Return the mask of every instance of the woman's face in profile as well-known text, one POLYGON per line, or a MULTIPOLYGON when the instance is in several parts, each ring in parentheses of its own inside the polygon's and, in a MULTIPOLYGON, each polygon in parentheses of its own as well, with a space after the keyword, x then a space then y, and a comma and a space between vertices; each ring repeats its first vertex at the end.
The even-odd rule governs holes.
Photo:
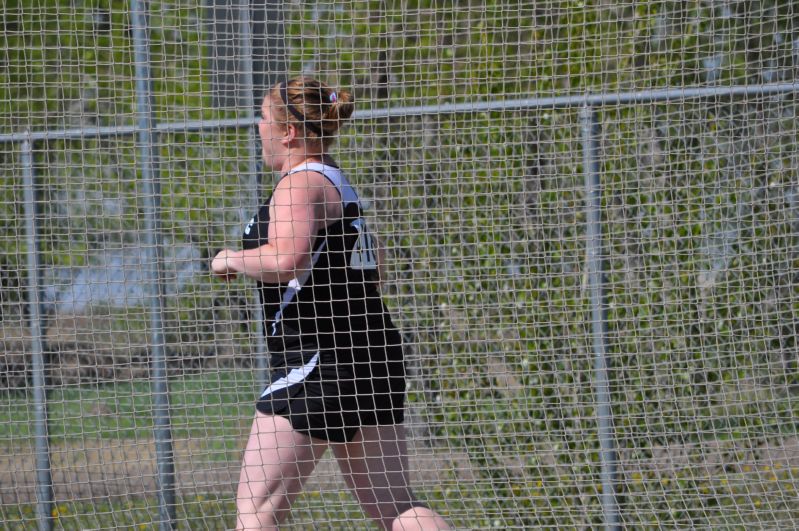
POLYGON ((280 169, 284 160, 288 153, 288 149, 285 142, 287 136, 287 132, 283 124, 272 121, 271 104, 269 98, 266 98, 261 109, 262 117, 258 125, 260 140, 261 138, 262 157, 266 165, 274 169, 280 169))

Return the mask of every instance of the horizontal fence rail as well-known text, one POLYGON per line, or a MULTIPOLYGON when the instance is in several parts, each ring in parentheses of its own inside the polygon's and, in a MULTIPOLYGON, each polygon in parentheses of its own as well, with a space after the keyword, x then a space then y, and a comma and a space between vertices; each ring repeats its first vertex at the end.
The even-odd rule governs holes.
MULTIPOLYGON (((799 83, 773 83, 768 84, 722 87, 698 87, 612 93, 530 98, 454 103, 366 110, 357 110, 353 115, 353 120, 369 120, 385 118, 438 114, 522 110, 527 109, 597 107, 621 105, 630 105, 700 99, 751 96, 771 96, 799 92, 799 83)), ((25 141, 60 140, 135 135, 139 130, 139 126, 131 125, 24 132, 0 134, 0 143, 17 143, 25 141)), ((182 122, 158 123, 151 129, 157 133, 178 133, 220 129, 234 129, 257 125, 259 117, 212 120, 197 120, 182 122)))

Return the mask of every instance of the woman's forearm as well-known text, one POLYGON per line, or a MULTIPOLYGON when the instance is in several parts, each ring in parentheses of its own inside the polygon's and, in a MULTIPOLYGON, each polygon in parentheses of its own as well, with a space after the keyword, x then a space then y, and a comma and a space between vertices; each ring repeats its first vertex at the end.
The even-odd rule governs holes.
POLYGON ((268 244, 256 248, 237 251, 228 251, 225 258, 228 269, 266 283, 280 283, 287 282, 296 277, 298 272, 301 268, 302 255, 298 256, 293 253, 282 255, 278 254, 276 247, 268 244))

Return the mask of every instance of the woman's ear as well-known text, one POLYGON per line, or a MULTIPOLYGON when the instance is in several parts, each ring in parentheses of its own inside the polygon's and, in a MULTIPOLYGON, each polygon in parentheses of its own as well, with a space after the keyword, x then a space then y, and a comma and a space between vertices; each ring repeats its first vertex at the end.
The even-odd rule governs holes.
POLYGON ((297 137, 297 128, 292 124, 290 123, 286 125, 284 136, 281 139, 281 143, 287 147, 288 147, 290 143, 294 141, 297 137))

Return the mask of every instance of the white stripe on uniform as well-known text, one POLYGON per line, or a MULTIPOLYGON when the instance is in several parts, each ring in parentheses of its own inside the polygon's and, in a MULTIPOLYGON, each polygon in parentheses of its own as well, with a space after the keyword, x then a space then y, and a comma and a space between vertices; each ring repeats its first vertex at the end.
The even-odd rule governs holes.
POLYGON ((292 369, 286 376, 274 381, 265 389, 260 398, 263 398, 270 394, 295 384, 301 383, 313 370, 316 367, 320 354, 319 350, 310 360, 310 361, 301 367, 292 369))

